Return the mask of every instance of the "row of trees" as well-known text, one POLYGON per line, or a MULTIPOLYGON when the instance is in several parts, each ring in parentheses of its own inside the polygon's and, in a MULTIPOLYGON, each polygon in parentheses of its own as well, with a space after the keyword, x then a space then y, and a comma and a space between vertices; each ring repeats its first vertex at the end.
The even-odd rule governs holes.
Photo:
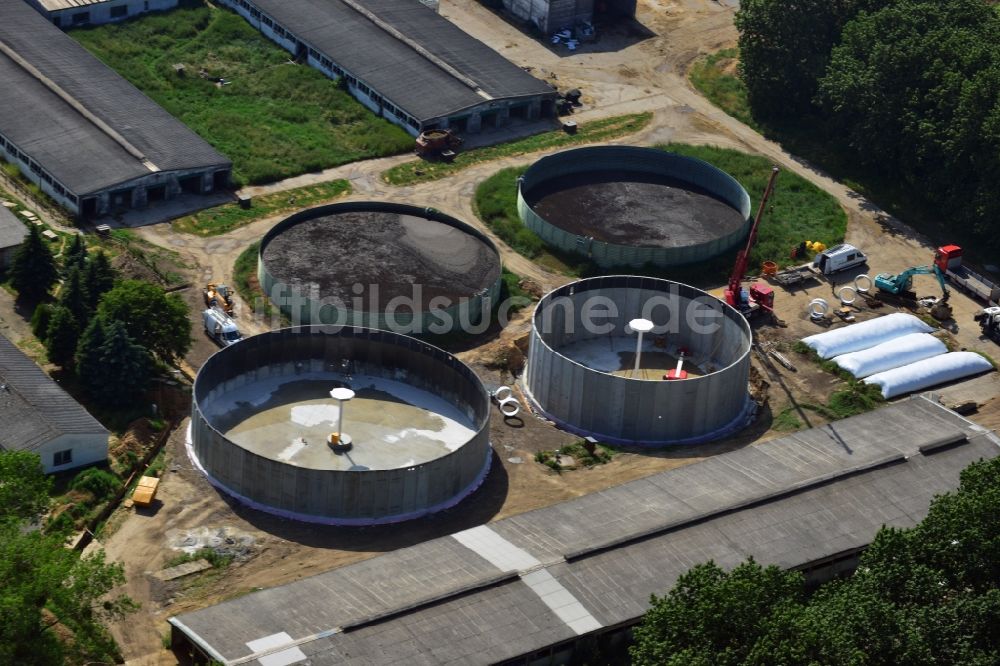
POLYGON ((101 622, 132 612, 136 607, 130 598, 110 592, 125 582, 122 565, 106 563, 103 551, 85 558, 65 547, 66 533, 37 529, 37 523, 48 506, 51 480, 44 475, 39 457, 33 453, 0 451, 0 581, 0 664, 35 665, 110 663, 117 657, 117 647, 101 622))
POLYGON ((141 396, 152 374, 154 355, 165 361, 184 354, 189 349, 191 327, 185 304, 178 296, 166 294, 162 288, 143 281, 119 280, 104 251, 88 252, 83 236, 75 236, 63 254, 61 270, 37 228, 33 228, 14 258, 11 270, 11 283, 22 301, 36 304, 32 322, 33 333, 45 344, 50 362, 78 375, 83 388, 92 398, 108 406, 126 406, 141 396), (61 275, 62 285, 54 302, 48 304, 49 294, 61 275))
POLYGON ((711 562, 691 568, 665 597, 652 596, 652 607, 635 633, 636 641, 631 650, 634 663, 653 666, 719 666, 791 664, 863 665, 868 664, 960 664, 974 666, 1000 663, 1000 511, 1000 458, 975 463, 962 472, 959 490, 934 499, 927 517, 913 529, 883 528, 862 557, 857 573, 845 580, 828 583, 808 596, 800 573, 757 565, 752 559, 727 572, 711 562))
POLYGON ((746 85, 754 116, 775 125, 809 123, 832 140, 848 147, 862 165, 891 174, 913 194, 946 214, 955 227, 966 227, 992 247, 1000 248, 995 220, 1000 216, 1000 197, 996 197, 990 176, 1000 171, 1000 12, 985 0, 744 0, 736 16, 741 52, 740 75, 746 85))

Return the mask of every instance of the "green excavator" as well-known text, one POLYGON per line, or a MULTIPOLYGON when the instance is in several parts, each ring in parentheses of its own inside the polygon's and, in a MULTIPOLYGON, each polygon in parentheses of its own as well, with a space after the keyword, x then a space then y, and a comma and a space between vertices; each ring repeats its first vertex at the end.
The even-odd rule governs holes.
POLYGON ((912 290, 913 275, 935 275, 942 290, 942 297, 930 308, 931 316, 940 321, 944 321, 950 318, 952 314, 951 307, 948 303, 950 295, 945 275, 938 266, 935 264, 930 266, 921 266, 908 268, 897 275, 886 273, 879 274, 875 277, 874 284, 879 291, 906 300, 915 301, 917 297, 912 290))

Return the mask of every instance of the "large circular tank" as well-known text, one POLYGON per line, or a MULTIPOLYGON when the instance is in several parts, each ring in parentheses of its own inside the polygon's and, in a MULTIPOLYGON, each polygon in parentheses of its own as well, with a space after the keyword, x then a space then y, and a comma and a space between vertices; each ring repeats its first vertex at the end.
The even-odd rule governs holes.
POLYGON ((580 255, 603 267, 675 266, 703 261, 733 248, 745 238, 751 223, 750 199, 746 191, 733 177, 706 162, 656 149, 624 146, 601 146, 575 149, 554 154, 536 161, 520 178, 517 205, 522 222, 550 245, 562 251, 580 255))
POLYGON ((533 406, 556 424, 572 432, 612 443, 647 445, 689 444, 709 441, 733 433, 747 424, 754 408, 748 389, 750 362, 751 330, 744 316, 720 300, 694 287, 666 280, 631 276, 609 276, 581 280, 553 290, 539 301, 533 314, 528 361, 523 382, 533 406), (653 329, 643 335, 637 371, 636 355, 639 336, 630 325, 639 318, 651 322, 653 329), (665 379, 665 375, 676 373, 682 355, 681 379, 665 379))
POLYGON ((409 334, 444 334, 477 324, 499 297, 501 268, 498 250, 490 239, 472 227, 433 209, 381 202, 350 202, 317 207, 296 213, 275 225, 262 239, 258 257, 258 276, 262 289, 294 325, 318 324, 362 326, 409 334))
POLYGON ((475 373, 448 353, 419 340, 387 331, 346 327, 333 334, 321 326, 282 329, 251 337, 215 353, 201 368, 194 383, 190 452, 193 460, 216 486, 255 508, 291 518, 328 524, 369 525, 415 518, 456 504, 480 485, 489 470, 492 452, 489 441, 489 395, 475 373), (330 392, 341 387, 353 390, 354 396, 341 408, 330 392), (334 448, 327 439, 334 432, 345 434, 334 448))

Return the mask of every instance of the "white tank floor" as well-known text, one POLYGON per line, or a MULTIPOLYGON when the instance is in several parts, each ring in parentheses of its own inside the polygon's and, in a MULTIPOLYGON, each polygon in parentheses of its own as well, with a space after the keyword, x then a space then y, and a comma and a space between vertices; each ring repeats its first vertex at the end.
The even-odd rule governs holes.
POLYGON ((347 384, 357 396, 346 404, 343 431, 353 439, 353 449, 343 454, 334 453, 325 440, 336 428, 338 408, 328 391, 346 383, 338 376, 276 379, 258 383, 226 395, 210 404, 211 422, 228 424, 225 436, 248 450, 273 460, 307 468, 341 470, 373 470, 409 467, 444 456, 466 443, 474 433, 471 422, 462 412, 442 398, 404 383, 369 377, 352 376, 347 384))
MULTIPOLYGON (((622 336, 597 338, 575 342, 556 349, 559 353, 591 369, 624 377, 649 380, 662 380, 665 373, 676 368, 678 359, 678 346, 667 343, 663 346, 658 346, 656 337, 648 334, 644 336, 639 372, 634 371, 637 336, 626 337, 622 336)), ((687 372, 689 377, 696 377, 705 374, 697 358, 686 357, 683 364, 683 370, 687 372)))

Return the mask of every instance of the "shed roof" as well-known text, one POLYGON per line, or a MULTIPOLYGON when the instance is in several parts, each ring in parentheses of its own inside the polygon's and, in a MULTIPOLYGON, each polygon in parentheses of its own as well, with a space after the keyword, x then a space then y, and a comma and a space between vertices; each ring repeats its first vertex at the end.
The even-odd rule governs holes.
POLYGON ((108 431, 100 423, 6 337, 0 335, 0 416, 0 450, 34 450, 55 438, 67 434, 90 434, 108 436, 108 431))
POLYGON ((5 95, 0 108, 0 132, 66 187, 80 196, 96 192, 157 171, 229 167, 229 160, 28 5, 22 1, 0 1, 0 87, 15 93, 5 95))
POLYGON ((974 460, 997 456, 1000 439, 922 396, 874 412, 735 451, 562 503, 481 526, 169 619, 213 657, 225 663, 248 663, 269 653, 284 664, 307 658, 314 664, 486 664, 518 657, 586 633, 635 621, 647 609, 650 591, 664 592, 691 566, 711 559, 729 568, 751 555, 761 562, 794 569, 866 546, 881 525, 912 526, 926 515, 932 496, 956 488, 960 471, 974 460))
POLYGON ((26 225, 19 220, 8 208, 0 206, 0 250, 15 247, 21 244, 28 233, 26 225))
POLYGON ((412 0, 253 0, 254 4, 297 36, 360 78, 379 93, 420 121, 445 116, 490 100, 555 94, 551 86, 529 74, 422 3, 412 0))
POLYGON ((84 7, 96 4, 102 4, 114 0, 36 0, 43 8, 49 11, 53 11, 84 7))

